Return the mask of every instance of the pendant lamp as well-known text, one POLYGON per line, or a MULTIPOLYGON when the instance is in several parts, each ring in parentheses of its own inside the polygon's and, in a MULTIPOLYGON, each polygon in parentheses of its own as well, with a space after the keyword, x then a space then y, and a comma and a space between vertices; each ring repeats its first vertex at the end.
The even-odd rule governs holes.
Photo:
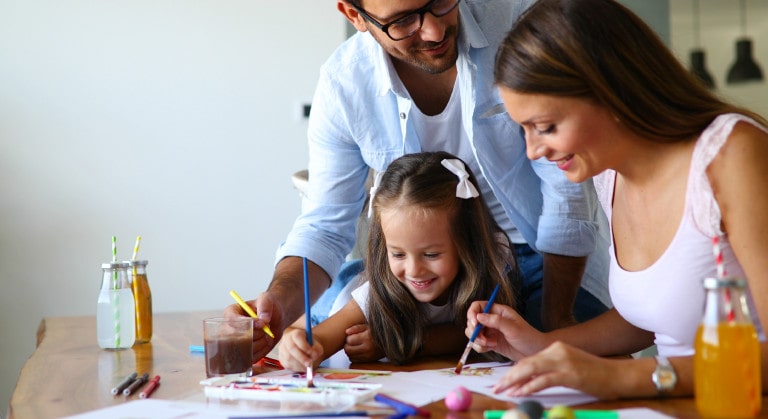
POLYGON ((746 35, 746 21, 745 0, 740 0, 741 26, 743 35, 736 41, 736 61, 729 69, 726 81, 730 84, 735 84, 756 81, 763 81, 763 75, 760 67, 753 58, 752 53, 752 41, 746 35))
POLYGON ((690 53, 690 66, 689 71, 701 81, 707 87, 711 89, 715 88, 714 79, 706 68, 705 57, 705 51, 700 46, 699 29, 699 0, 693 0, 694 33, 694 47, 690 53))

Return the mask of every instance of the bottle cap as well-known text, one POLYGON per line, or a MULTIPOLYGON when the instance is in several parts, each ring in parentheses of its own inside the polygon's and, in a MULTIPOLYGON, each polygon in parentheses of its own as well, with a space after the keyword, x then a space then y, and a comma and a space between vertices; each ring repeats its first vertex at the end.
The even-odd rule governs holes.
POLYGON ((147 260, 130 260, 128 261, 124 262, 128 264, 128 266, 145 266, 149 263, 148 262, 147 260))
POLYGON ((746 288, 746 282, 744 278, 729 277, 723 278, 717 278, 712 277, 704 279, 703 284, 705 289, 730 288, 746 288))
POLYGON ((125 262, 110 262, 106 263, 103 263, 101 266, 102 269, 113 269, 124 268, 124 269, 128 267, 128 264, 125 262))

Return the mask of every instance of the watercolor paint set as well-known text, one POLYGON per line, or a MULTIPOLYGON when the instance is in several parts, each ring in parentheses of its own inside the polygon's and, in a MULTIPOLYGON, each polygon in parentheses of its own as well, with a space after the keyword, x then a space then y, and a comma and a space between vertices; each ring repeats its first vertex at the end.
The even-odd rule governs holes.
POLYGON ((377 391, 381 388, 382 384, 347 381, 331 381, 315 380, 313 387, 308 387, 306 378, 253 376, 255 377, 239 377, 233 378, 215 377, 204 380, 200 382, 204 387, 205 396, 224 399, 275 400, 315 402, 328 405, 343 404, 353 404, 372 399, 377 391))

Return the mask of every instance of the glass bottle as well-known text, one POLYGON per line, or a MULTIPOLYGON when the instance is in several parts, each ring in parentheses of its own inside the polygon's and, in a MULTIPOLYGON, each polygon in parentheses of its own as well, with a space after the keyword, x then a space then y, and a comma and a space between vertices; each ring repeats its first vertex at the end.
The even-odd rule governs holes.
POLYGON ((124 262, 111 262, 102 264, 102 283, 97 302, 97 339, 100 347, 106 349, 123 349, 132 347, 135 340, 135 311, 133 293, 128 282, 126 271, 128 264, 124 262))
POLYGON ((135 302, 135 327, 136 343, 145 343, 151 341, 153 330, 153 317, 151 292, 146 273, 146 266, 149 262, 145 260, 131 260, 128 263, 131 287, 135 302))
POLYGON ((704 280, 705 296, 705 304, 703 318, 698 328, 695 340, 694 371, 694 389, 697 408, 703 418, 745 418, 757 416, 761 408, 762 393, 761 388, 760 348, 756 331, 749 314, 746 291, 746 281, 742 278, 708 278, 704 280))

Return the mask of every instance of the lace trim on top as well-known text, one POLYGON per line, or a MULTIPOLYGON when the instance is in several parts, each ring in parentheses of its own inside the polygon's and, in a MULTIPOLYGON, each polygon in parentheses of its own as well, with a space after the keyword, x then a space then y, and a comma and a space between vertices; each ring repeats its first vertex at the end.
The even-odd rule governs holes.
POLYGON ((715 199, 706 170, 727 140, 737 122, 743 121, 751 124, 768 133, 768 130, 749 117, 739 114, 730 113, 718 116, 705 130, 701 135, 695 147, 692 159, 688 185, 688 195, 692 200, 691 208, 694 224, 704 234, 710 237, 723 234, 721 227, 721 211, 715 199))

